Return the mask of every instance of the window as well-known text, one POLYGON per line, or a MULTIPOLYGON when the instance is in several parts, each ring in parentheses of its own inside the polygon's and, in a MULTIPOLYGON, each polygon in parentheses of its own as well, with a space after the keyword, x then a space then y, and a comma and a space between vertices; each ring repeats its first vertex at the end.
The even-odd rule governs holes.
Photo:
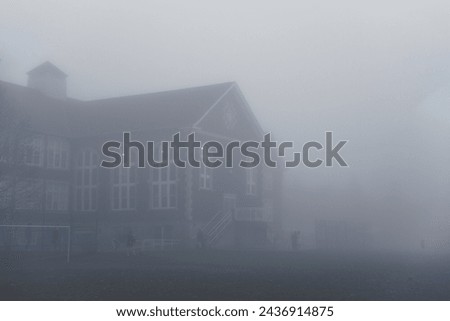
POLYGON ((246 194, 249 195, 256 195, 256 190, 257 186, 256 181, 256 170, 252 168, 253 169, 245 169, 246 173, 246 194))
POLYGON ((24 158, 25 164, 32 166, 42 166, 43 164, 43 153, 44 149, 43 138, 40 136, 34 136, 36 137, 31 137, 27 139, 24 145, 24 158))
POLYGON ((48 181, 46 185, 46 209, 52 211, 64 211, 68 209, 68 195, 69 187, 66 182, 48 181))
POLYGON ((151 172, 152 172, 152 186, 151 190, 152 194, 152 209, 176 208, 177 204, 176 177, 176 168, 173 163, 168 166, 161 168, 153 168, 151 172))
POLYGON ((272 191, 273 189, 273 185, 274 175, 272 170, 268 169, 264 171, 263 172, 263 179, 264 189, 267 191, 272 191))
POLYGON ((211 190, 212 190, 212 177, 213 171, 212 173, 212 168, 208 167, 203 164, 201 165, 199 179, 200 179, 199 183, 200 189, 211 190))
POLYGON ((68 160, 69 148, 68 143, 64 140, 60 138, 54 137, 49 137, 47 145, 47 167, 53 169, 68 169, 68 160))
POLYGON ((120 167, 112 170, 113 179, 112 202, 111 206, 113 210, 130 210, 136 208, 136 167, 126 168, 120 167))
POLYGON ((81 152, 78 156, 75 174, 76 174, 75 182, 76 188, 75 204, 76 204, 75 208, 80 211, 93 211, 97 209, 98 174, 98 170, 99 166, 97 154, 94 151, 86 150, 81 152))

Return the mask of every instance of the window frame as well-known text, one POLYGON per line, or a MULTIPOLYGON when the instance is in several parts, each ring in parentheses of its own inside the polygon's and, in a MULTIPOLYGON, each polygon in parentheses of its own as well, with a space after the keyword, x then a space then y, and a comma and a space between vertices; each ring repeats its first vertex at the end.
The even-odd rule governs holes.
POLYGON ((114 211, 131 211, 136 210, 137 206, 137 178, 136 167, 132 166, 129 168, 119 167, 112 170, 111 199, 110 208, 114 211))
POLYGON ((199 177, 199 189, 201 190, 205 190, 209 191, 213 190, 213 169, 209 167, 202 164, 200 168, 199 177))
POLYGON ((47 155, 47 169, 58 169, 65 170, 69 168, 69 154, 70 150, 69 143, 65 140, 59 137, 49 136, 47 142, 47 149, 46 147, 47 155))
POLYGON ((92 150, 83 150, 78 155, 75 170, 75 210, 83 212, 92 212, 98 210, 98 189, 99 175, 98 156, 96 152, 92 150))
POLYGON ((245 173, 246 180, 245 189, 246 195, 252 196, 256 196, 258 192, 257 184, 257 180, 256 169, 254 168, 247 168, 246 170, 245 168, 246 175, 245 173))
POLYGON ((177 177, 178 173, 177 168, 172 162, 168 166, 159 168, 153 168, 150 172, 150 198, 151 202, 150 205, 150 209, 155 210, 163 210, 178 209, 178 187, 177 185, 178 181, 177 177), (155 196, 157 197, 157 201, 155 203, 155 196), (165 196, 166 201, 163 200, 165 196))

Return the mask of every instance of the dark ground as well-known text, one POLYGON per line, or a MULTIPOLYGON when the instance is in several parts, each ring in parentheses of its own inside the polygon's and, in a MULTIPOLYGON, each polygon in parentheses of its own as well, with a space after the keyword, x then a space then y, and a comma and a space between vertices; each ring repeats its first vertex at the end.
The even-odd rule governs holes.
POLYGON ((450 256, 420 255, 393 253, 366 253, 310 252, 214 251, 170 251, 146 253, 128 257, 124 254, 101 254, 86 256, 74 256, 70 264, 65 263, 62 255, 51 259, 44 259, 45 255, 35 257, 15 255, 6 260, 3 255, 0 267, 0 300, 7 300, 450 300, 450 256))

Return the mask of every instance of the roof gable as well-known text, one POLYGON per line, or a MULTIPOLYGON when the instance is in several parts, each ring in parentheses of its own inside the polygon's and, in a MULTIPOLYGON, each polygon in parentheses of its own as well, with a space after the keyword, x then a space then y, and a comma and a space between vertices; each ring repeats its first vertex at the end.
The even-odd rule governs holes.
POLYGON ((141 131, 157 129, 171 129, 180 130, 186 128, 198 128, 232 137, 237 133, 244 138, 256 135, 261 129, 235 83, 226 83, 147 94, 88 101, 82 101, 71 99, 61 100, 48 97, 30 88, 11 84, 0 81, 0 103, 8 103, 13 105, 26 119, 30 124, 29 128, 38 132, 67 137, 90 137, 127 131, 141 131))
POLYGON ((229 89, 194 125, 195 128, 226 137, 244 139, 257 139, 263 136, 263 131, 255 116, 249 107, 237 84, 233 84, 229 89))
POLYGON ((113 98, 85 102, 78 108, 76 117, 80 117, 77 132, 81 135, 128 131, 162 128, 175 128, 179 129, 192 126, 227 90, 233 83, 222 83, 213 85, 176 90, 147 94, 113 98))

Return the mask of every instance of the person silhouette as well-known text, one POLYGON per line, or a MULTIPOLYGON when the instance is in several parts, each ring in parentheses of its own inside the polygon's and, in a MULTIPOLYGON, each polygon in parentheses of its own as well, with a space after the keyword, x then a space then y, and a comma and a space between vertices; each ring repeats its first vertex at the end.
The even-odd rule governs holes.
POLYGON ((298 249, 298 244, 300 232, 298 231, 293 231, 291 234, 291 242, 292 250, 297 251, 298 249))
POLYGON ((134 236, 132 231, 130 230, 127 235, 126 243, 127 247, 127 255, 133 254, 134 256, 135 252, 135 248, 134 247, 136 242, 136 238, 134 236))
POLYGON ((196 239, 197 241, 197 247, 202 249, 206 247, 206 239, 204 233, 200 228, 197 233, 196 239))

